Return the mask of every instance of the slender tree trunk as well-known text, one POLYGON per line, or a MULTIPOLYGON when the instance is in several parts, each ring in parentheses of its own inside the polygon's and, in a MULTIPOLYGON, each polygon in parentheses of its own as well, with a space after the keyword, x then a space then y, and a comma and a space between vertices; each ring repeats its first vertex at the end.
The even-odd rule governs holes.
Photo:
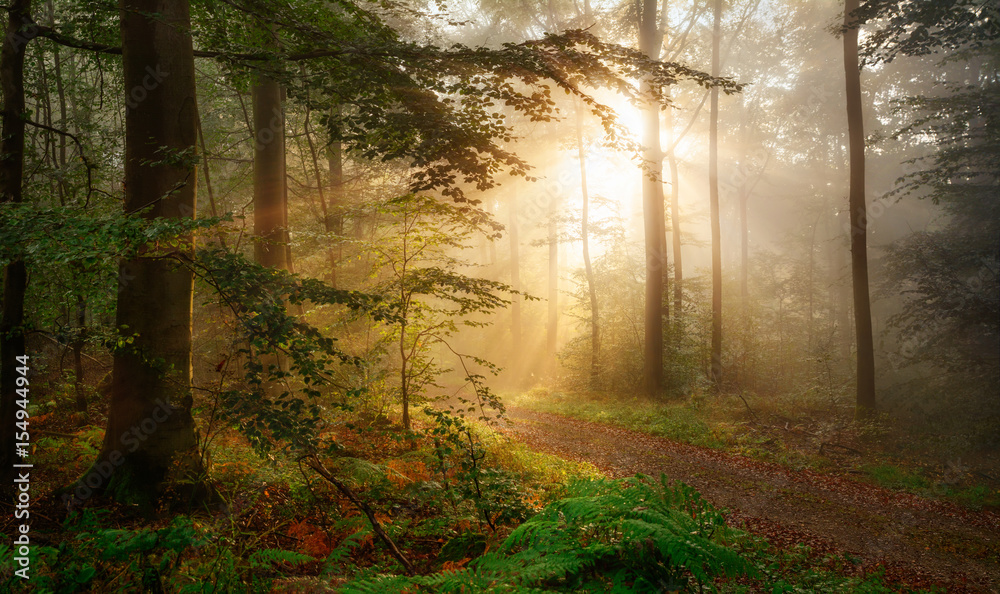
POLYGON ((739 197, 740 235, 740 258, 741 262, 740 271, 740 290, 741 304, 744 310, 744 315, 747 315, 747 307, 749 304, 748 280, 749 274, 749 254, 748 204, 749 198, 749 193, 746 189, 741 187, 739 197))
MULTIPOLYGON (((333 220, 328 208, 322 173, 319 164, 319 158, 310 128, 310 120, 311 110, 308 103, 309 99, 307 90, 305 110, 304 132, 309 150, 317 187, 317 191, 323 220, 324 230, 327 234, 333 234, 333 220)), ((327 247, 328 275, 331 285, 336 284, 336 254, 332 247, 327 247)))
MULTIPOLYGON (((648 100, 642 111, 643 121, 643 170, 642 174, 644 233, 646 258, 643 385, 646 393, 651 396, 659 395, 663 388, 663 320, 662 311, 663 289, 662 271, 665 264, 665 255, 662 251, 664 232, 664 213, 662 179, 662 154, 659 139, 659 106, 652 100, 652 90, 647 82, 643 81, 641 90, 648 100)), ((644 0, 639 31, 639 44, 641 52, 654 59, 658 59, 662 43, 662 36, 657 25, 656 10, 657 0, 644 0)))
MULTIPOLYGON (((24 114, 25 108, 24 85, 24 62, 26 47, 30 37, 24 23, 30 20, 31 0, 13 0, 7 11, 8 15, 3 46, 0 52, 0 87, 4 101, 0 121, 2 136, 0 140, 0 200, 4 203, 20 203, 22 199, 24 152, 24 114)), ((16 455, 15 425, 18 395, 16 382, 18 362, 16 358, 25 355, 24 316, 24 302, 27 283, 27 275, 24 260, 14 258, 4 269, 3 311, 0 320, 0 422, 3 426, 0 435, 0 498, 9 502, 14 495, 15 464, 31 462, 16 455)))
POLYGON ((808 256, 808 264, 807 268, 808 272, 807 299, 808 308, 807 325, 807 347, 811 354, 814 342, 815 296, 815 277, 816 271, 815 260, 817 228, 822 218, 823 212, 821 211, 818 215, 812 226, 808 256))
MULTIPOLYGON (((343 202, 344 190, 343 149, 340 140, 331 140, 326 149, 330 179, 330 211, 328 215, 331 220, 331 231, 339 236, 343 235, 343 216, 340 211, 343 202)), ((337 246, 331 266, 331 285, 337 286, 337 264, 343 258, 341 242, 338 238, 337 246)), ((336 108, 331 108, 331 115, 336 112, 336 108)))
MULTIPOLYGON (((206 141, 204 137, 203 128, 200 113, 195 115, 197 116, 197 128, 202 164, 203 173, 205 180, 206 190, 208 195, 210 212, 212 217, 217 217, 218 213, 210 177, 210 173, 208 155, 206 141)), ((225 245, 224 237, 220 229, 218 237, 221 245, 225 245)))
MULTIPOLYGON (((42 151, 45 163, 51 171, 56 172, 60 169, 57 151, 58 142, 55 134, 51 129, 55 126, 51 94, 52 83, 47 65, 48 61, 47 52, 42 46, 36 46, 38 50, 38 88, 35 94, 35 105, 36 119, 40 119, 50 130, 44 131, 44 143, 42 151)), ((50 192, 58 197, 60 206, 65 206, 67 197, 64 182, 56 176, 50 176, 50 192)))
MULTIPOLYGON (((671 174, 670 214, 672 230, 672 236, 674 283, 673 289, 674 309, 674 317, 675 323, 679 322, 682 314, 683 296, 682 286, 683 282, 681 229, 679 209, 679 177, 678 166, 673 146, 671 146, 666 155, 671 174)), ((672 131, 672 123, 668 125, 672 131)))
POLYGON ((548 311, 546 363, 548 373, 554 373, 556 368, 558 311, 558 267, 559 263, 558 252, 558 228, 556 218, 558 211, 557 199, 553 197, 550 201, 548 216, 548 311))
MULTIPOLYGON (((518 196, 516 186, 511 194, 510 203, 509 222, 508 226, 510 247, 510 279, 511 287, 517 291, 521 291, 520 272, 519 239, 518 210, 518 196)), ((517 378, 523 374, 522 366, 523 362, 522 353, 523 348, 522 333, 522 305, 520 295, 512 295, 511 313, 512 354, 513 360, 512 365, 517 378)))
MULTIPOLYGON (((711 381, 716 389, 721 388, 722 376, 722 277, 721 250, 721 232, 718 177, 718 126, 719 110, 718 87, 711 88, 709 155, 710 212, 711 224, 712 254, 712 327, 711 350, 711 381)), ((712 66, 712 76, 719 76, 722 1, 715 0, 714 9, 712 66)))
MULTIPOLYGON (((92 491, 102 491, 122 501, 137 503, 150 513, 166 481, 185 486, 190 497, 198 495, 203 474, 192 415, 191 355, 193 280, 191 271, 176 261, 191 257, 193 238, 188 236, 188 245, 174 251, 175 258, 141 256, 121 263, 116 328, 133 342, 115 351, 108 425, 99 459, 72 492, 79 499, 86 499, 92 491)), ((194 153, 197 137, 195 79, 188 3, 184 0, 122 0, 120 17, 126 94, 125 213, 134 213, 150 206, 142 215, 147 218, 185 219, 194 217, 196 175, 194 163, 164 158, 164 149, 172 154, 194 153)))
POLYGON ((286 203, 285 194, 285 123, 282 110, 281 87, 266 71, 260 70, 255 75, 252 93, 252 115, 254 130, 254 230, 257 240, 255 247, 255 257, 257 262, 265 266, 285 270, 289 269, 286 247, 287 241, 286 203))
MULTIPOLYGON (((665 155, 661 148, 657 155, 658 159, 657 164, 660 182, 659 187, 659 205, 661 213, 660 232, 660 252, 663 258, 661 266, 662 291, 661 296, 661 323, 670 326, 670 305, 669 301, 670 289, 670 268, 669 264, 667 220, 665 197, 663 190, 663 162, 665 155)), ((660 19, 658 31, 659 47, 656 51, 658 56, 662 57, 663 49, 669 24, 668 13, 668 0, 663 0, 660 15, 660 19)), ((664 348, 669 347, 670 333, 665 333, 664 338, 664 348)), ((659 116, 657 122, 657 141, 659 141, 660 129, 659 116)), ((663 93, 667 93, 670 89, 664 89, 663 93)))
POLYGON ((86 302, 83 296, 77 293, 77 300, 75 322, 75 335, 71 346, 74 362, 74 380, 75 406, 77 412, 86 413, 87 409, 87 402, 83 387, 84 377, 82 358, 82 353, 86 340, 86 302))
MULTIPOLYGON (((837 305, 836 321, 841 368, 845 371, 851 367, 851 357, 853 342, 853 334, 850 330, 851 322, 851 305, 852 301, 851 286, 849 279, 849 265, 846 257, 849 250, 850 237, 839 235, 833 245, 833 269, 835 273, 835 301, 837 305)), ((849 214, 845 211, 840 211, 837 217, 839 225, 844 220, 843 228, 849 228, 849 214)))
MULTIPOLYGON (((876 409, 874 351, 869 288, 867 252, 867 220, 865 186, 865 146, 859 60, 858 55, 858 27, 849 27, 844 31, 844 56, 850 163, 850 183, 849 204, 851 231, 851 253, 857 358, 856 415, 861 418, 869 416, 876 409)), ((859 0, 845 0, 845 28, 851 23, 852 13, 859 7, 859 0)))
POLYGON ((589 248, 589 200, 586 170, 586 152, 583 144, 582 123, 582 115, 578 105, 576 115, 576 133, 580 166, 582 204, 581 227, 582 248, 591 312, 591 355, 590 384, 592 388, 598 388, 600 363, 600 322, 597 295, 589 248))
POLYGON ((400 371, 400 380, 402 415, 402 423, 404 430, 409 433, 411 425, 409 411, 409 385, 410 373, 409 362, 410 358, 406 344, 409 309, 411 295, 407 293, 408 276, 407 276, 409 259, 408 248, 408 242, 410 226, 407 220, 408 215, 404 215, 404 221, 402 235, 402 256, 399 266, 399 296, 401 321, 400 326, 400 334, 398 346, 401 360, 400 371))
MULTIPOLYGON (((490 268, 489 278, 492 280, 498 280, 497 274, 495 270, 498 261, 497 256, 497 247, 496 240, 490 237, 488 245, 488 264, 490 268)), ((491 219, 496 216, 494 199, 489 199, 484 203, 485 205, 484 210, 489 214, 491 219)))
MULTIPOLYGON (((53 47, 55 85, 59 104, 60 119, 58 125, 59 129, 65 129, 68 123, 67 112, 67 105, 62 73, 62 54, 58 46, 53 47)), ((59 154, 58 165, 61 171, 60 182, 64 192, 68 194, 67 183, 65 179, 67 160, 67 139, 65 135, 59 135, 59 154)), ((50 25, 55 26, 54 5, 52 1, 48 0, 46 6, 50 25)))

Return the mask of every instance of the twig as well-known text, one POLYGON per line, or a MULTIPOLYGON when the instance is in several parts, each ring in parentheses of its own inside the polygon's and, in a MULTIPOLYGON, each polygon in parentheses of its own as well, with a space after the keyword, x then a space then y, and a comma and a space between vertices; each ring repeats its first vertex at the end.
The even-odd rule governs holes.
POLYGON ((752 418, 756 421, 757 419, 757 415, 751 408, 741 392, 737 392, 737 396, 739 397, 746 407, 752 418))
POLYGON ((76 145, 80 153, 80 158, 85 166, 87 181, 87 189, 88 189, 85 206, 89 206, 90 197, 95 192, 99 192, 107 196, 112 197, 112 195, 93 186, 92 179, 92 171, 98 168, 88 160, 82 142, 73 134, 66 131, 33 121, 25 118, 24 123, 40 129, 55 133, 70 138, 76 145))
POLYGON ((406 558, 394 542, 384 531, 375 516, 374 512, 370 506, 359 498, 347 485, 335 477, 322 463, 316 455, 313 454, 305 457, 308 465, 311 468, 332 484, 358 508, 365 514, 371 524, 373 529, 376 534, 388 548, 393 557, 399 561, 403 566, 407 575, 414 575, 414 567, 406 558))
MULTIPOLYGON (((50 341, 64 348, 68 348, 69 346, 50 336, 48 332, 41 330, 34 330, 27 333, 28 334, 38 334, 50 341)), ((99 360, 88 354, 81 351, 81 355, 91 360, 99 365, 103 368, 107 368, 107 364, 99 360)))

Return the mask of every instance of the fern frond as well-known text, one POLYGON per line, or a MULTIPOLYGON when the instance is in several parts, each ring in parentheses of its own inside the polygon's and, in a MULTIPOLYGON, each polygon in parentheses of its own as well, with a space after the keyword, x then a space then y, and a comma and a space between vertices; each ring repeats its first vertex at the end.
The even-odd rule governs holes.
POLYGON ((249 563, 251 568, 262 568, 269 569, 284 564, 294 566, 314 561, 314 558, 297 552, 280 549, 258 549, 249 558, 249 563))
POLYGON ((477 558, 461 571, 410 578, 385 577, 352 585, 344 592, 522 592, 533 591, 656 592, 681 589, 693 579, 709 586, 717 576, 753 575, 757 569, 724 544, 726 529, 722 515, 689 486, 679 483, 672 485, 663 477, 658 481, 640 475, 629 479, 576 481, 568 486, 568 497, 551 504, 513 531, 497 550, 477 558))

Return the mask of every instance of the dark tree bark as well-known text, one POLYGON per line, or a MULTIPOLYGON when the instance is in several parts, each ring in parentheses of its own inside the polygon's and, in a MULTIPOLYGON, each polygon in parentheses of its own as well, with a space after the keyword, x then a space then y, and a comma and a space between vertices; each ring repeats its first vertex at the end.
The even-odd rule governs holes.
MULTIPOLYGON (((92 492, 103 492, 125 502, 137 503, 149 513, 169 483, 191 498, 203 492, 199 488, 203 474, 192 415, 191 360, 192 272, 177 261, 189 258, 194 238, 189 237, 189 245, 175 250, 172 258, 141 256, 121 263, 116 328, 133 342, 117 348, 114 357, 108 425, 98 461, 74 487, 73 494, 83 500, 92 492)), ((194 218, 196 175, 193 159, 197 137, 195 81, 188 3, 184 0, 123 0, 121 7, 121 28, 126 99, 125 213, 135 213, 148 207, 141 216, 148 218, 194 218)))
MULTIPOLYGON (((659 139, 659 106, 650 98, 642 110, 643 124, 643 199, 644 239, 646 258, 643 383, 645 392, 651 396, 660 395, 664 385, 663 368, 663 284, 662 273, 666 260, 663 252, 664 222, 664 211, 662 181, 662 154, 659 139)), ((659 59, 662 43, 662 34, 658 27, 656 11, 657 0, 643 0, 639 34, 640 51, 654 59, 659 59)), ((643 81, 641 90, 648 98, 651 94, 651 88, 643 81)))
POLYGON ((850 178, 849 202, 853 291, 857 360, 856 416, 864 418, 875 411, 875 373, 867 256, 867 215, 865 189, 865 146, 858 46, 858 27, 850 27, 852 13, 859 7, 859 0, 845 0, 844 58, 849 146, 850 178))
MULTIPOLYGON (((24 58, 27 44, 31 37, 31 31, 23 24, 30 21, 31 0, 14 0, 7 10, 8 15, 3 46, 0 52, 0 88, 3 94, 3 108, 0 118, 2 133, 0 140, 0 201, 7 203, 21 203, 22 197, 24 150, 24 112, 25 108, 24 87, 24 58)), ((24 302, 27 283, 26 267, 23 260, 16 259, 7 264, 4 270, 3 310, 0 319, 0 422, 3 428, 0 432, 0 498, 9 502, 14 494, 14 464, 27 462, 16 456, 14 431, 18 396, 16 383, 18 363, 16 357, 25 355, 24 316, 24 302)))
MULTIPOLYGON (((712 87, 711 91, 710 106, 709 169, 711 235, 712 245, 712 327, 711 350, 711 381, 717 390, 722 384, 722 284, 721 245, 721 232, 718 177, 718 118, 719 114, 718 87, 712 87)), ((719 76, 720 66, 720 49, 722 0, 715 0, 714 11, 712 64, 712 76, 719 76)))

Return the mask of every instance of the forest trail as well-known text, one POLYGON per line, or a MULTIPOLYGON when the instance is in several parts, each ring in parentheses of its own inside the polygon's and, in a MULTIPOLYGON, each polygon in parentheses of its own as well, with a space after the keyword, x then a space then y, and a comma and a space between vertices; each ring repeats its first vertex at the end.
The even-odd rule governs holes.
POLYGON ((1000 592, 1000 514, 988 511, 970 511, 954 505, 810 470, 799 470, 598 423, 517 408, 508 408, 509 434, 536 450, 590 463, 615 479, 640 473, 657 476, 661 473, 697 488, 707 500, 730 511, 728 523, 766 537, 779 546, 806 543, 816 554, 842 553, 858 560, 858 571, 870 572, 884 566, 887 578, 918 587, 945 586, 948 592, 1000 592))

